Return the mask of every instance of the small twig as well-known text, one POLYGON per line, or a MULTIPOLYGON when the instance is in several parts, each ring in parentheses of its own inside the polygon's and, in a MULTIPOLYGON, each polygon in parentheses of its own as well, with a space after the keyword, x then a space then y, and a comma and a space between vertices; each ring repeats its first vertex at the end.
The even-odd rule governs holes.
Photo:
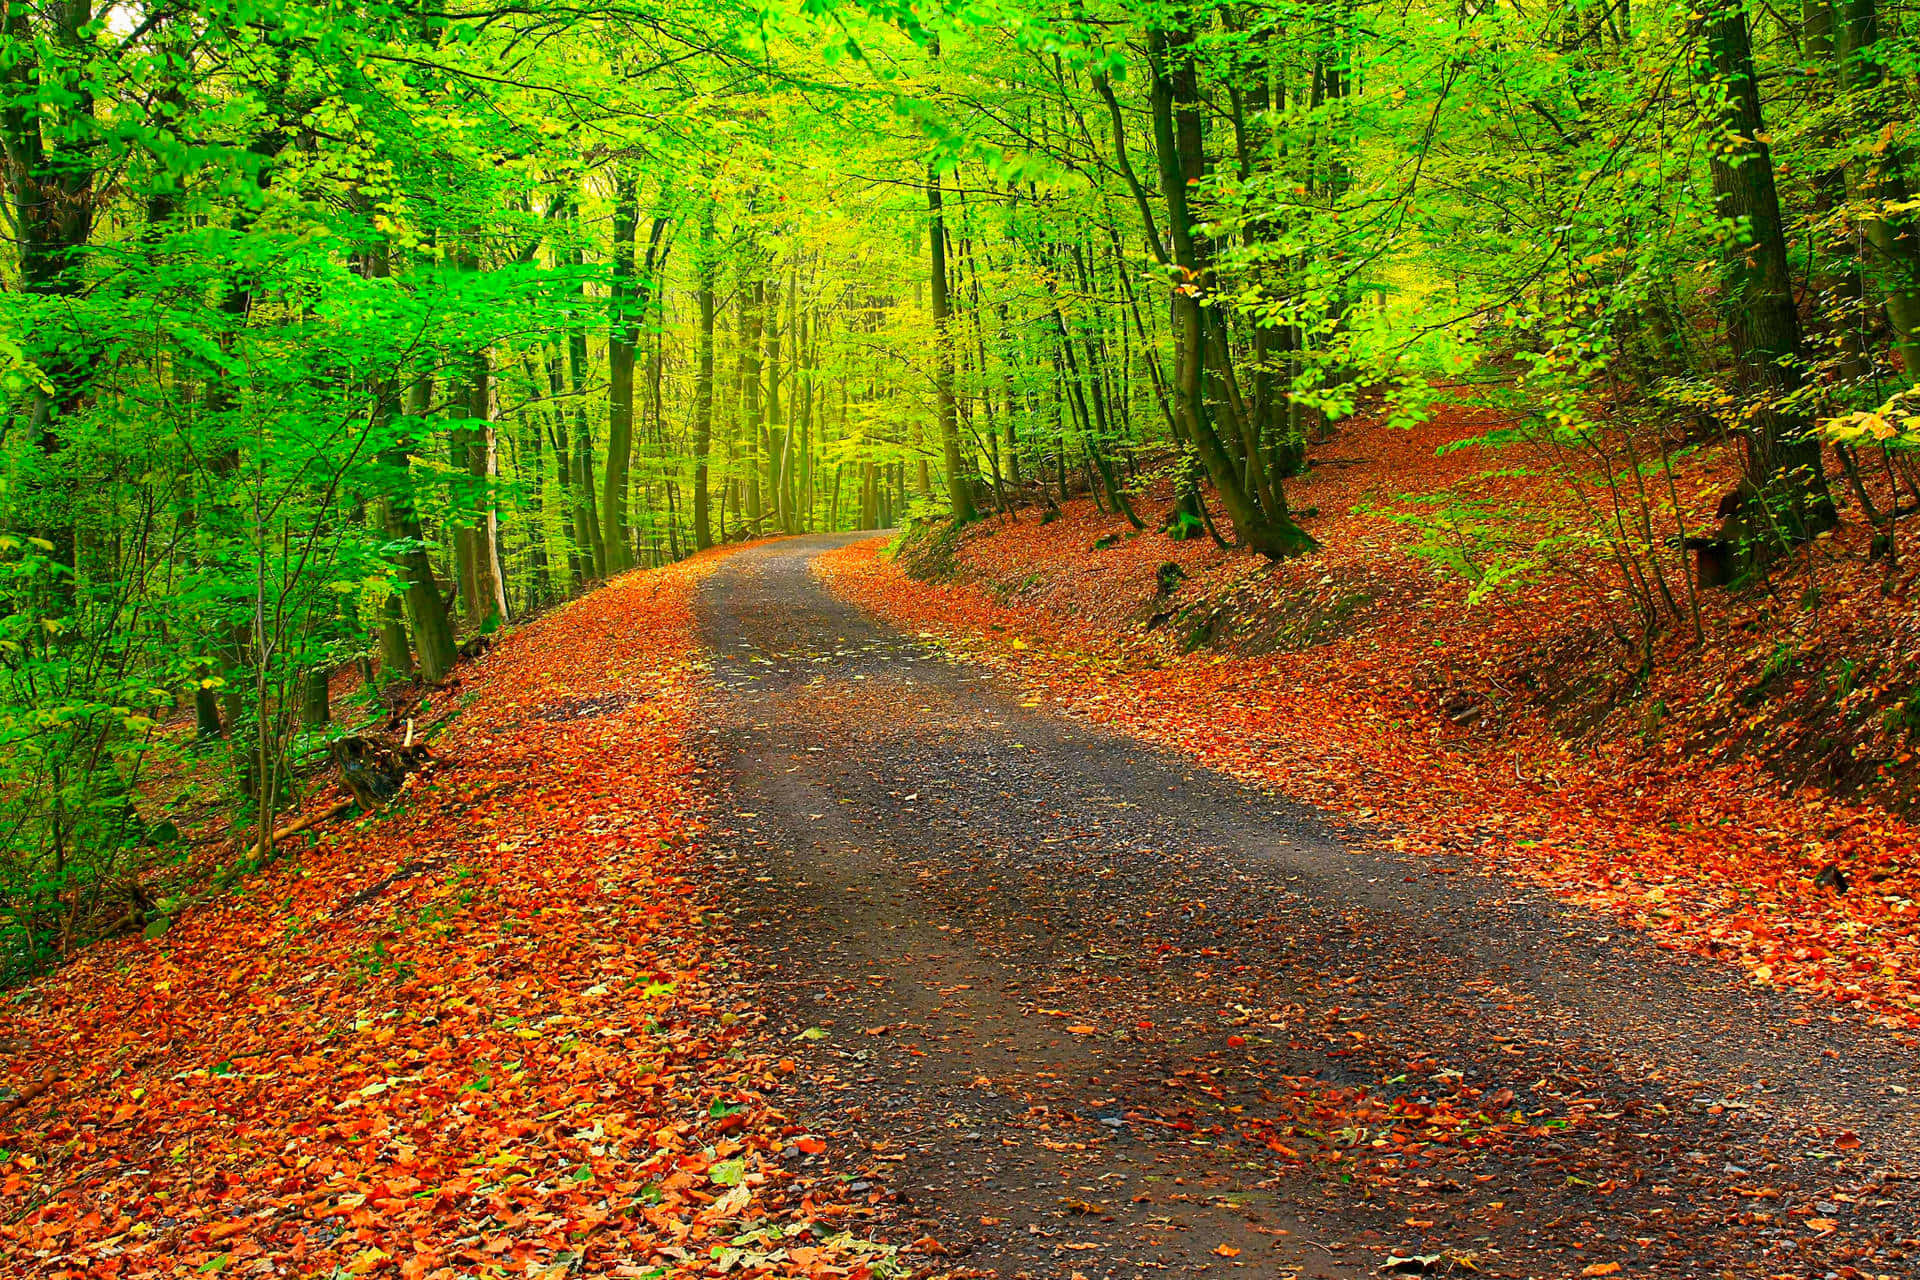
POLYGON ((61 1078, 57 1072, 49 1071, 41 1080, 27 1085, 13 1098, 0 1102, 0 1119, 3 1119, 47 1092, 61 1078))
POLYGON ((354 909, 378 898, 394 885, 403 880, 425 872, 435 865, 419 860, 411 860, 381 880, 353 894, 335 909, 334 915, 354 909))

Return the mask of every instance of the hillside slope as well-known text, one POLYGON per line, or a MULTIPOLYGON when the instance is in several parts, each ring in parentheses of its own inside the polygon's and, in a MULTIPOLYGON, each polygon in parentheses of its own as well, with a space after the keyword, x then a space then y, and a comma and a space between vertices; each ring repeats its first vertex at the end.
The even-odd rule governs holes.
MULTIPOLYGON (((1915 972, 1920 859, 1904 810, 1914 795, 1913 757, 1901 712, 1911 701, 1920 624, 1898 581, 1883 595, 1884 570, 1853 545, 1866 531, 1847 527, 1810 553, 1825 557, 1818 590, 1804 590, 1788 569, 1763 588, 1699 593, 1700 638, 1672 626, 1640 648, 1611 579, 1575 555, 1542 563, 1517 590, 1487 590, 1431 571, 1433 524, 1406 515, 1464 501, 1521 509, 1539 525, 1553 492, 1540 481, 1508 474, 1514 458, 1459 443, 1497 424, 1459 408, 1408 432, 1363 421, 1320 449, 1313 473, 1290 489, 1322 551, 1278 565, 1129 527, 1082 498, 1045 524, 1031 511, 985 520, 956 540, 949 529, 920 534, 892 561, 875 541, 822 561, 834 589, 910 628, 943 637, 1026 680, 1037 695, 1353 818, 1398 847, 1500 861, 1683 948, 1736 957, 1758 982, 1797 986, 1893 1028, 1920 1028, 1915 972), (902 590, 907 565, 933 582, 902 590)), ((1681 502, 1710 510, 1729 461, 1709 450, 1692 455, 1676 478, 1681 502)), ((1164 488, 1140 504, 1144 513, 1172 505, 1164 488)))

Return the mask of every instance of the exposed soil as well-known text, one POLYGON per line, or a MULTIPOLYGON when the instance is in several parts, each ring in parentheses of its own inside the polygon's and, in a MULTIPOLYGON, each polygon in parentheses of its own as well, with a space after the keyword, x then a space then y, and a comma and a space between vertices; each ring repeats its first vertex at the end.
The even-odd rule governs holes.
POLYGON ((1920 1148, 1913 1057, 1874 1031, 1745 983, 1730 969, 1656 950, 1636 934, 1469 865, 1346 845, 1332 819, 1031 703, 982 669, 952 662, 825 594, 806 561, 846 537, 775 542, 734 555, 701 586, 700 626, 715 655, 709 723, 720 788, 709 870, 726 885, 746 963, 730 980, 769 1003, 770 1027, 792 1045, 795 1119, 832 1138, 825 1153, 793 1158, 841 1169, 886 1232, 933 1270, 984 1276, 1369 1275, 1398 1255, 1409 1273, 1506 1275, 1911 1275, 1920 1148))

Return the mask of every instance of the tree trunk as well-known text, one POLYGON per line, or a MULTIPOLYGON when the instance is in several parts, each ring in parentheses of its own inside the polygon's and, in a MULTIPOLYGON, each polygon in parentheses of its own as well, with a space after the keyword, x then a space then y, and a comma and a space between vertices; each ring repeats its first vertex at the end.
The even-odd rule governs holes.
POLYGON ((329 671, 323 667, 309 667, 302 675, 302 722, 309 727, 316 727, 330 723, 330 702, 329 671))
MULTIPOLYGON (((94 74, 79 72, 94 55, 93 8, 82 0, 35 4, 14 0, 0 7, 11 49, 0 75, 0 139, 4 144, 6 194, 11 203, 9 235, 18 250, 19 287, 28 295, 49 299, 73 297, 83 288, 80 253, 90 241, 98 192, 95 186, 94 74)), ((71 611, 80 574, 77 516, 83 502, 68 460, 61 419, 79 409, 92 364, 78 349, 90 336, 50 325, 45 333, 29 334, 27 351, 45 380, 30 391, 30 428, 41 466, 26 488, 25 516, 49 547, 48 557, 67 571, 48 575, 48 613, 58 617, 71 611)))
POLYGON ((377 634, 379 663, 378 676, 383 681, 409 679, 413 674, 412 652, 406 632, 402 593, 395 592, 389 594, 382 603, 382 615, 377 634))
POLYGON ((478 519, 471 527, 469 536, 473 594, 467 603, 468 618, 479 628, 490 629, 507 621, 503 574, 500 560, 498 525, 493 486, 497 463, 493 424, 492 381, 489 355, 483 350, 474 356, 469 384, 468 416, 481 424, 466 431, 466 468, 475 485, 481 506, 478 519))
MULTIPOLYGON (((452 670, 456 659, 453 627, 432 568, 431 559, 415 504, 410 471, 411 442, 402 440, 381 455, 382 462, 389 470, 385 507, 387 532, 398 548, 393 554, 393 562, 405 579, 403 597, 422 677, 429 682, 443 681, 452 670)), ((424 375, 414 380, 409 389, 408 416, 417 418, 426 412, 430 384, 424 375)), ((391 385, 385 389, 375 412, 383 416, 390 413, 395 396, 391 385)))
POLYGON ((553 401, 552 424, 552 442, 555 461, 555 478, 560 494, 563 535, 567 539, 568 589, 574 593, 580 592, 591 573, 591 555, 577 522, 578 502, 572 486, 573 448, 569 423, 563 400, 566 391, 564 359, 559 346, 550 348, 547 364, 548 388, 553 401))
POLYGON ((1849 177, 1856 197, 1875 203, 1878 211, 1861 219, 1861 232, 1870 251, 1865 273, 1882 294, 1895 357, 1909 381, 1920 381, 1920 228, 1909 213, 1888 210, 1908 201, 1905 148, 1894 144, 1895 132, 1903 125, 1875 100, 1885 81, 1885 67, 1877 60, 1879 39, 1877 0, 1841 0, 1837 52, 1843 88, 1867 107, 1860 121, 1872 138, 1868 158, 1856 163, 1849 177))
POLYGON ((609 575, 634 567, 629 515, 635 412, 635 366, 640 324, 648 318, 661 243, 668 220, 662 216, 653 218, 643 271, 636 270, 637 180, 623 179, 617 188, 613 230, 613 277, 609 316, 609 433, 600 506, 600 551, 609 575))
POLYGON ((1709 158, 1718 215, 1729 223, 1747 227, 1747 240, 1733 239, 1726 260, 1729 335, 1741 390, 1753 400, 1746 429, 1746 473, 1752 501, 1760 507, 1755 527, 1775 529, 1774 543, 1802 540, 1831 525, 1835 516, 1823 473, 1820 447, 1806 412, 1783 403, 1801 386, 1801 336, 1770 149, 1766 141, 1745 11, 1740 0, 1718 0, 1706 26, 1710 94, 1722 136, 1709 158))
POLYGON ((739 372, 744 417, 742 432, 746 449, 746 509, 750 535, 762 532, 760 525, 763 512, 760 479, 760 437, 763 429, 760 343, 762 339, 766 293, 764 280, 757 280, 748 288, 742 290, 740 316, 740 359, 739 372))
POLYGON ((714 202, 710 197, 704 204, 701 220, 699 254, 696 265, 699 325, 695 395, 693 506, 695 548, 705 550, 713 545, 709 511, 709 464, 714 393, 714 341, 716 264, 714 258, 714 202))
POLYGON ((976 518, 970 483, 962 471, 963 459, 959 438, 954 390, 954 366, 950 330, 950 308, 941 179, 931 159, 926 168, 929 217, 931 311, 935 333, 937 415, 951 514, 955 522, 968 523, 976 518))
POLYGON ((772 508, 772 525, 782 532, 792 533, 791 514, 787 506, 786 475, 789 450, 781 396, 783 344, 785 329, 780 312, 782 293, 777 275, 767 292, 765 307, 765 353, 763 365, 765 376, 765 424, 761 441, 765 450, 764 493, 772 508))
MULTIPOLYGON (((1216 432, 1207 409, 1204 387, 1209 363, 1220 365, 1225 339, 1215 342, 1215 320, 1201 304, 1198 294, 1211 283, 1210 251, 1196 236, 1187 198, 1188 187, 1205 176, 1197 85, 1190 30, 1152 28, 1147 35, 1152 73, 1151 104, 1163 196, 1167 203, 1173 264, 1182 279, 1173 292, 1171 313, 1177 364, 1169 397, 1177 420, 1213 481, 1240 541, 1268 557, 1280 558, 1311 550, 1315 542, 1291 520, 1282 505, 1270 510, 1262 507, 1262 488, 1278 495, 1278 487, 1260 484, 1265 462, 1257 446, 1239 458, 1216 432)), ((1230 378, 1231 365, 1218 368, 1224 382, 1230 378)))
POLYGON ((600 509, 600 537, 607 575, 612 576, 632 567, 627 521, 629 476, 634 415, 635 320, 633 302, 637 222, 638 180, 630 173, 618 177, 612 226, 613 259, 609 322, 608 355, 609 385, 608 435, 600 509))

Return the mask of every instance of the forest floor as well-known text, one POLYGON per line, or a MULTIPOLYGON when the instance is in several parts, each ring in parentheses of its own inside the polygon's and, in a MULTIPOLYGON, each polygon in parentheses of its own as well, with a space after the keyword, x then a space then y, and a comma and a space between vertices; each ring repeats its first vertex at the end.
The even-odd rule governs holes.
POLYGON ((381 814, 305 838, 240 890, 189 910, 161 938, 101 942, 54 975, 0 997, 0 1276, 485 1275, 659 1277, 677 1269, 706 1274, 776 1251, 785 1274, 843 1276, 887 1270, 893 1252, 846 1228, 866 1214, 833 1178, 795 1173, 793 1162, 824 1146, 770 1101, 795 1065, 763 1033, 756 995, 726 980, 728 894, 694 853, 707 802, 700 768, 690 757, 703 668, 691 608, 698 581, 726 563, 723 551, 658 572, 630 575, 515 631, 462 673, 458 710, 433 742, 436 764, 381 814))
POLYGON ((188 912, 160 939, 117 939, 0 1000, 0 1275, 585 1275, 1008 1276, 1495 1274, 1515 1277, 1904 1275, 1919 1251, 1920 1081, 1902 1030, 1839 1015, 1542 888, 1498 861, 1439 858, 1327 803, 1299 803, 1092 720, 1124 673, 1048 650, 1080 673, 1081 702, 1036 696, 1039 668, 1008 669, 993 653, 1025 655, 984 596, 905 583, 858 538, 770 541, 627 577, 508 635, 463 675, 462 703, 404 804, 322 834, 234 892, 188 912), (972 662, 875 614, 940 610, 951 642, 970 624, 996 646, 972 662))

